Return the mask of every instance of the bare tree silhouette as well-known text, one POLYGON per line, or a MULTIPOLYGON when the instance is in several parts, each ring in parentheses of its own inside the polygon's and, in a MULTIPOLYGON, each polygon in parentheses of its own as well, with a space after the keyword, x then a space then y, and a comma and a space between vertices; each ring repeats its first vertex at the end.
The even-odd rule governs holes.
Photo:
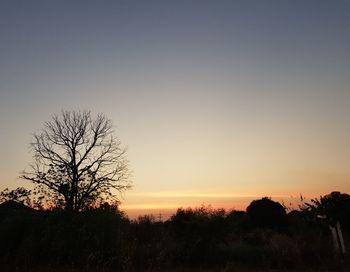
POLYGON ((42 194, 41 198, 47 198, 50 202, 63 207, 70 211, 78 211, 110 198, 116 198, 115 191, 122 191, 130 187, 128 163, 125 157, 126 149, 122 147, 120 140, 114 136, 112 122, 100 113, 94 119, 89 111, 63 111, 58 115, 54 115, 51 121, 46 122, 40 134, 34 134, 34 140, 31 144, 34 154, 30 171, 24 171, 20 177, 36 184, 36 192, 42 194))

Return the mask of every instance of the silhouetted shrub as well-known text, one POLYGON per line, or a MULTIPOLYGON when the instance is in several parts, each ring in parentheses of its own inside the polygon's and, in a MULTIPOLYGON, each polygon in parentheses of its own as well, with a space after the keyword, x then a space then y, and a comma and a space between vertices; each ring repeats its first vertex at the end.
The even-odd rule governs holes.
POLYGON ((266 197, 259 200, 253 200, 247 208, 247 214, 250 220, 255 226, 263 228, 269 228, 279 230, 284 229, 287 225, 287 217, 285 209, 281 204, 270 199, 266 197))
MULTIPOLYGON (((150 215, 142 216, 135 220, 130 220, 114 206, 103 204, 99 207, 87 209, 81 212, 70 213, 60 210, 36 211, 17 203, 0 204, 0 268, 9 267, 8 271, 70 271, 178 271, 182 271, 187 268, 220 270, 241 267, 239 270, 274 269, 334 269, 348 271, 349 264, 334 252, 328 225, 323 221, 311 216, 307 211, 295 211, 288 214, 289 225, 285 229, 287 215, 279 203, 265 198, 252 202, 246 212, 232 211, 227 213, 223 210, 207 207, 180 209, 168 220, 163 222, 150 215)), ((345 234, 346 243, 350 242, 345 234)))
POLYGON ((210 265, 214 263, 220 263, 222 255, 220 254, 221 250, 220 246, 225 239, 227 231, 227 225, 225 222, 225 211, 222 209, 215 210, 208 207, 203 206, 195 209, 187 208, 189 209, 178 209, 175 215, 170 218, 170 227, 171 233, 177 244, 176 252, 174 252, 177 257, 176 260, 177 263, 184 263, 190 265, 196 265, 201 264, 210 265))
POLYGON ((63 211, 46 211, 22 214, 13 214, 7 217, 0 222, 0 238, 2 242, 0 244, 0 259, 1 263, 14 263, 18 266, 37 265, 35 264, 77 267, 91 267, 97 266, 102 267, 111 265, 120 266, 121 247, 124 229, 128 222, 124 215, 112 207, 101 206, 100 208, 90 209, 83 212, 70 214, 63 211))

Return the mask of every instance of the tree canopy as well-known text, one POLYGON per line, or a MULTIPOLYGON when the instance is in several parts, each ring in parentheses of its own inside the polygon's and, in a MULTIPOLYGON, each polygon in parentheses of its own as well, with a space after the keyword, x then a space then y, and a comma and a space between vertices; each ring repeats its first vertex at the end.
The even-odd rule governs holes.
POLYGON ((252 201, 247 208, 247 214, 252 223, 257 226, 263 228, 281 229, 286 226, 287 222, 287 215, 284 207, 279 203, 274 201, 267 197, 257 200, 252 201))
POLYGON ((305 206, 301 208, 306 211, 310 212, 315 216, 321 217, 325 217, 327 222, 333 225, 338 221, 346 228, 350 229, 350 195, 345 193, 337 192, 339 191, 335 191, 328 194, 311 200, 311 203, 305 203, 305 206))

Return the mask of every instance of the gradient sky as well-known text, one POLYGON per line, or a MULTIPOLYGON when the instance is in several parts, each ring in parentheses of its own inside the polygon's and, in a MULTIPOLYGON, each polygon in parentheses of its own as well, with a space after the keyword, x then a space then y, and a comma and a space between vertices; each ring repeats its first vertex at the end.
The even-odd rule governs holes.
POLYGON ((128 156, 133 174, 134 189, 123 194, 124 209, 137 211, 141 209, 155 210, 212 203, 214 207, 243 208, 251 199, 265 195, 280 198, 302 194, 313 197, 336 190, 350 192, 350 1, 338 0, 212 1, 199 0, 121 1, 31 1, 1 0, 0 5, 0 188, 22 186, 28 183, 17 178, 31 160, 31 154, 28 147, 32 133, 40 129, 44 122, 63 109, 88 109, 94 113, 103 112, 116 124, 116 133, 128 148, 128 156))

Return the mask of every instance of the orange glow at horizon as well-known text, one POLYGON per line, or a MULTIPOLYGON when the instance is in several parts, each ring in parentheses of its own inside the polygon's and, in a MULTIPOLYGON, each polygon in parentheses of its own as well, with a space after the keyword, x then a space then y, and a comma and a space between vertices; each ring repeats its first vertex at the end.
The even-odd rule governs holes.
MULTIPOLYGON (((140 193, 135 192, 130 194, 125 204, 123 201, 119 208, 124 211, 132 218, 136 218, 141 215, 153 214, 154 215, 163 214, 166 218, 175 213, 178 208, 198 208, 204 206, 213 209, 225 209, 226 211, 235 210, 245 210, 251 201, 265 197, 270 197, 274 200, 284 204, 289 209, 297 209, 302 203, 299 195, 294 196, 284 195, 269 195, 235 194, 221 193, 223 194, 214 193, 176 192, 148 192, 140 193)), ((317 195, 302 195, 303 198, 306 202, 313 198, 320 197, 317 195)))

